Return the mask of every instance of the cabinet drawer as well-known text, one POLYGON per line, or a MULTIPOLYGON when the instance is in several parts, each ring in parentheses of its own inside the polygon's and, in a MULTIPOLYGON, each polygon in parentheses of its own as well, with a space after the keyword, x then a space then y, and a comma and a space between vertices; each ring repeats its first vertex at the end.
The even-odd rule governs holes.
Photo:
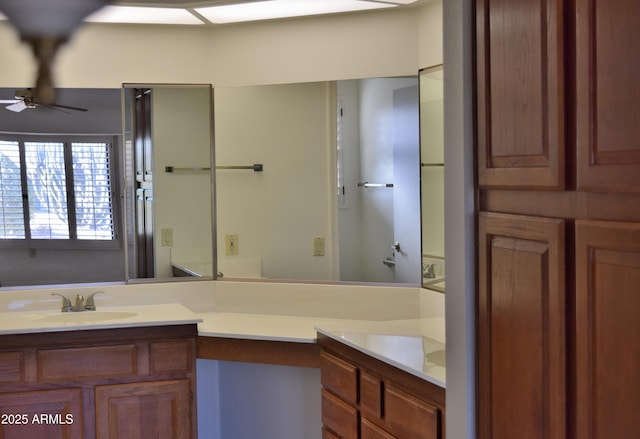
POLYGON ((378 427, 371 422, 364 418, 363 418, 361 422, 361 439, 396 439, 395 437, 378 427))
POLYGON ((21 382, 24 376, 24 354, 21 352, 4 352, 0 354, 0 383, 21 382))
POLYGON ((358 400, 358 369, 353 365, 348 363, 325 352, 321 352, 321 379, 322 385, 325 389, 329 390, 351 404, 357 404, 358 400))
POLYGON ((356 409, 344 401, 323 389, 322 392, 322 418, 324 427, 334 432, 342 439, 358 439, 358 414, 356 409))
POLYGON ((150 343, 150 370, 151 374, 159 374, 171 372, 189 372, 192 368, 192 359, 194 356, 194 345, 192 340, 176 340, 172 341, 154 342, 150 343))
POLYGON ((427 403, 389 385, 384 387, 384 400, 385 424, 390 432, 394 435, 404 438, 437 439, 439 434, 439 413, 437 408, 427 403))
POLYGON ((136 347, 133 343, 124 345, 104 346, 42 350, 37 352, 38 366, 38 378, 40 382, 72 381, 108 378, 134 377, 137 372, 136 347))

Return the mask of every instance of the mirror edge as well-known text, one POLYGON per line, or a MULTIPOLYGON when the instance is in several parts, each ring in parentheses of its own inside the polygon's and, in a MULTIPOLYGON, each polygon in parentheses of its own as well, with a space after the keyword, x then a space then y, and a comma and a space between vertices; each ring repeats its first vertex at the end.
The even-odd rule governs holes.
MULTIPOLYGON (((129 264, 128 239, 128 229, 130 225, 125 216, 125 209, 128 195, 125 190, 122 199, 121 219, 123 223, 123 229, 125 252, 125 274, 124 285, 135 284, 170 282, 217 280, 217 256, 216 252, 217 244, 216 211, 215 178, 215 138, 213 84, 209 83, 153 83, 123 82, 121 86, 122 124, 122 133, 121 152, 123 158, 125 153, 127 112, 126 90, 134 88, 194 88, 199 87, 208 88, 209 110, 210 108, 209 123, 210 165, 211 169, 210 175, 211 205, 211 238, 212 276, 192 277, 134 278, 130 276, 129 264)), ((122 188, 126 187, 126 175, 123 171, 121 178, 122 188)))
MULTIPOLYGON (((445 282, 445 276, 438 278, 434 281, 426 282, 424 277, 426 268, 424 262, 422 264, 422 273, 420 285, 421 288, 444 294, 446 290, 444 285, 442 286, 430 285, 433 284, 437 284, 441 282, 445 282)), ((419 176, 421 181, 420 188, 421 216, 421 231, 420 235, 421 245, 421 254, 422 258, 428 257, 442 260, 442 270, 444 273, 444 266, 445 260, 444 253, 442 257, 425 254, 422 247, 424 243, 423 238, 425 232, 422 226, 422 202, 423 198, 422 171, 419 176)), ((424 74, 441 71, 444 71, 444 64, 442 63, 437 64, 422 68, 418 70, 419 86, 420 91, 421 80, 424 74)), ((419 109, 420 125, 420 165, 422 169, 422 134, 423 136, 421 119, 422 115, 422 108, 419 109)), ((444 168, 444 161, 442 165, 444 168)))

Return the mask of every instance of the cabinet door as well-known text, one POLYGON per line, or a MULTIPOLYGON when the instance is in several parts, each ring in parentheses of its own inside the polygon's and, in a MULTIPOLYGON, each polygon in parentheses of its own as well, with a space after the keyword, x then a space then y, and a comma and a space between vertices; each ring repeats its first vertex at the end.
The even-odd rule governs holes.
POLYGON ((135 439, 157 438, 164 439, 186 439, 192 437, 191 414, 191 399, 188 379, 171 381, 150 382, 114 385, 98 386, 95 391, 96 405, 96 438, 101 439, 116 439, 120 438, 135 439))
POLYGON ((565 320, 565 228, 562 220, 500 214, 481 213, 479 217, 479 300, 478 304, 479 418, 479 439, 557 439, 565 437, 566 429, 565 391, 566 387, 565 320))
POLYGON ((0 438, 7 439, 45 438, 52 439, 74 439, 83 437, 82 400, 81 389, 62 389, 60 390, 34 391, 5 394, 0 394, 0 413, 2 417, 0 424, 0 438))
POLYGON ((476 0, 477 44, 477 79, 478 179, 481 187, 527 188, 563 188, 565 177, 565 152, 563 82, 563 0, 476 0))
POLYGON ((640 26, 637 21, 640 14, 640 3, 636 0, 576 0, 576 44, 576 100, 578 172, 578 188, 585 190, 614 190, 628 192, 640 192, 640 118, 640 53, 638 49, 640 38, 640 26))
POLYGON ((576 318, 577 416, 576 437, 588 439, 628 438, 637 437, 640 430, 640 418, 637 411, 640 406, 640 375, 637 368, 640 363, 640 224, 586 221, 576 221, 576 318))

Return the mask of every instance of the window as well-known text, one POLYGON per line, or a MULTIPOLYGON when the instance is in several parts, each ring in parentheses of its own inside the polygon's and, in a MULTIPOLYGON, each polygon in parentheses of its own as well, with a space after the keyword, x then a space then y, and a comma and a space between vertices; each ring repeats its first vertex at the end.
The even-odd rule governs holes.
POLYGON ((101 242, 108 246, 117 240, 114 211, 113 156, 113 138, 101 136, 66 137, 48 136, 9 136, 0 134, 0 240, 7 245, 88 247, 101 242))

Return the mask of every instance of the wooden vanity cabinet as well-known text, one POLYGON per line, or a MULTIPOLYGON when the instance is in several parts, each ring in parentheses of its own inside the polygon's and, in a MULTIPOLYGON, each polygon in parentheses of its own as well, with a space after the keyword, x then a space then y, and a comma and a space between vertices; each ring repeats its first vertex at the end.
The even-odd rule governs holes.
POLYGON ((197 437, 195 401, 195 369, 197 325, 179 325, 177 326, 78 331, 0 336, 0 437, 5 438, 146 438, 191 439, 197 437))
POLYGON ((445 409, 445 389, 367 355, 319 333, 318 340, 321 350, 322 411, 323 439, 441 439, 445 437, 444 429, 445 409))

